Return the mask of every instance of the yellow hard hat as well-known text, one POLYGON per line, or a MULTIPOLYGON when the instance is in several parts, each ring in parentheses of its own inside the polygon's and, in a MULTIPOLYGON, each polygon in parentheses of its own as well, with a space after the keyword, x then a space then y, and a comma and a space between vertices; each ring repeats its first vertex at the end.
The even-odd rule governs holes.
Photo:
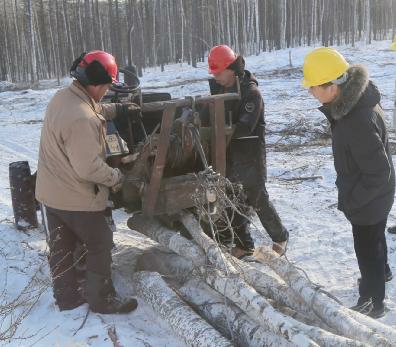
POLYGON ((334 81, 345 73, 349 69, 349 64, 341 54, 333 48, 322 47, 314 50, 305 56, 304 60, 303 71, 304 76, 303 85, 305 87, 311 87, 334 81))
POLYGON ((396 36, 395 34, 393 41, 393 42, 390 47, 391 50, 396 51, 396 36))

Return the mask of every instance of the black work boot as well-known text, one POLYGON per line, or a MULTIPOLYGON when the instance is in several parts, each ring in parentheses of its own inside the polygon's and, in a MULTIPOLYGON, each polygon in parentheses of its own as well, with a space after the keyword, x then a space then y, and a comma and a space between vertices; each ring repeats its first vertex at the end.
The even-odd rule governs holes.
POLYGON ((124 300, 118 297, 113 286, 111 279, 91 272, 87 272, 86 289, 86 293, 87 301, 91 310, 91 311, 104 314, 125 313, 129 313, 137 308, 137 300, 132 298, 130 299, 124 300))
POLYGON ((372 301, 371 298, 368 298, 360 297, 358 300, 357 304, 351 307, 350 308, 350 309, 366 315, 370 313, 372 311, 373 307, 372 301))
POLYGON ((396 226, 390 226, 392 227, 388 227, 387 231, 389 232, 387 233, 396 234, 396 226))
POLYGON ((372 309, 368 314, 369 317, 376 319, 380 318, 384 316, 385 316, 385 307, 383 303, 373 303, 373 305, 372 309))

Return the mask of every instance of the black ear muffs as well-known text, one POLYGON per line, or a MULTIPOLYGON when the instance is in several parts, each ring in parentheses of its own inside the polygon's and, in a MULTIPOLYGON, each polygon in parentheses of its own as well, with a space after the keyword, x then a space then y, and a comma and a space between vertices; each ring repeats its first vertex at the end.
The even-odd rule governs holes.
POLYGON ((108 74, 102 64, 95 60, 95 61, 91 62, 85 69, 85 74, 90 85, 100 85, 105 84, 112 83, 112 78, 108 74))
POLYGON ((97 61, 96 60, 90 63, 87 67, 83 67, 79 66, 84 59, 86 53, 82 53, 73 63, 70 69, 70 76, 78 80, 81 84, 85 86, 90 85, 98 85, 110 83, 112 82, 112 78, 108 74, 102 64, 97 61))
POLYGON ((85 68, 83 68, 79 66, 77 66, 76 69, 70 72, 70 76, 75 78, 81 85, 86 86, 90 84, 85 72, 85 68))
POLYGON ((71 68, 70 69, 70 75, 74 77, 73 74, 76 70, 78 66, 81 62, 86 54, 84 51, 78 58, 76 58, 72 64, 71 68))

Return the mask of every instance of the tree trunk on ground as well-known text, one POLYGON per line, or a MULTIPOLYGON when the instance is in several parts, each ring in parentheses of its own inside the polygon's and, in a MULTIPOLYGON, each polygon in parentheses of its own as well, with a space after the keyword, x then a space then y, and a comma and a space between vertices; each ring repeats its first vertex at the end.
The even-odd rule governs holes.
POLYGON ((180 256, 161 247, 156 246, 149 249, 139 256, 136 265, 136 271, 145 271, 158 272, 170 283, 175 287, 179 287, 194 276, 195 271, 197 274, 198 272, 191 261, 180 256))
POLYGON ((371 329, 377 334, 379 334, 385 337, 393 343, 396 341, 396 329, 384 324, 377 320, 371 318, 358 312, 352 311, 354 310, 349 310, 349 315, 359 323, 364 325, 371 329))
POLYGON ((384 337, 376 334, 366 326, 359 323, 351 317, 350 312, 347 308, 339 304, 318 290, 320 288, 312 288, 311 283, 303 276, 288 262, 284 259, 279 257, 276 253, 265 247, 256 248, 255 254, 256 258, 269 266, 280 276, 285 280, 294 291, 300 295, 316 314, 339 334, 345 336, 367 343, 373 346, 383 347, 387 346, 392 347, 396 342, 391 336, 384 337))
MULTIPOLYGON (((260 271, 267 271, 265 267, 256 269, 253 265, 235 259, 228 254, 219 262, 227 269, 234 267, 240 271, 236 273, 232 272, 227 276, 216 270, 203 266, 198 270, 193 259, 186 259, 174 253, 157 243, 137 234, 120 235, 116 234, 117 251, 113 255, 115 270, 113 274, 126 284, 121 287, 131 287, 134 282, 132 275, 135 270, 157 271, 161 273, 173 287, 178 288, 187 281, 202 274, 208 283, 217 290, 222 300, 214 299, 214 307, 218 304, 224 305, 226 296, 230 301, 223 309, 228 310, 230 305, 236 305, 248 315, 249 319, 260 324, 265 329, 271 329, 272 333, 280 335, 289 341, 299 345, 318 346, 336 346, 361 347, 366 345, 362 343, 354 336, 350 336, 354 341, 330 333, 328 328, 320 329, 310 325, 303 324, 304 320, 297 321, 289 316, 291 310, 285 311, 285 315, 276 311, 266 299, 258 294, 253 288, 246 284, 244 280, 256 283, 258 288, 276 285, 276 289, 272 289, 273 292, 284 291, 285 285, 280 279, 264 274, 260 271)), ((350 321, 361 330, 357 321, 373 330, 371 334, 378 340, 379 336, 375 332, 391 338, 394 333, 391 328, 362 315, 348 310, 351 314, 350 321)), ((232 322, 233 341, 235 341, 235 334, 239 334, 241 327, 245 327, 244 321, 232 322)), ((158 238, 162 240, 171 240, 158 231, 163 230, 173 235, 178 235, 157 224, 158 238)), ((309 303, 305 302, 306 306, 295 300, 295 294, 288 306, 296 305, 301 310, 311 307, 309 303)), ((203 238, 204 248, 212 249, 214 240, 203 238)), ((196 253, 194 247, 201 249, 191 241, 184 239, 188 247, 196 253)), ((198 309, 218 314, 214 308, 210 310, 205 306, 198 309)), ((282 295, 280 300, 275 299, 274 306, 281 305, 282 295)), ((378 346, 391 346, 387 341, 383 344, 378 346)), ((274 271, 279 271, 282 277, 283 272, 274 267, 274 271)), ((152 223, 148 223, 149 229, 153 229, 152 223)), ((317 311, 317 302, 313 308, 317 311)), ((227 313, 225 317, 229 317, 232 313, 227 313)), ((149 230, 147 234, 153 234, 149 230)), ((289 300, 285 296, 283 300, 289 300)), ((332 300, 326 297, 327 301, 332 300)))
POLYGON ((255 267, 260 264, 249 263, 233 258, 232 261, 235 265, 235 267, 240 269, 246 282, 257 290, 260 294, 277 302, 278 304, 289 307, 295 311, 307 317, 310 321, 315 322, 315 324, 327 330, 322 321, 314 314, 309 306, 289 287, 281 280, 273 276, 269 275, 265 268, 263 270, 255 267))
POLYGON ((225 256, 221 251, 218 245, 204 233, 198 222, 193 215, 185 214, 181 221, 197 243, 204 249, 210 262, 218 269, 227 273, 240 274, 248 284, 255 288, 259 292, 265 296, 270 298, 286 306, 289 306, 297 311, 307 315, 310 319, 318 321, 315 316, 303 302, 294 292, 294 291, 277 279, 267 274, 256 269, 251 265, 241 261, 231 256, 225 256))
POLYGON ((265 329, 253 321, 241 310, 203 282, 198 280, 189 280, 183 287, 179 289, 179 292, 185 300, 193 304, 195 309, 218 330, 224 334, 228 338, 237 346, 244 347, 255 347, 259 346, 276 347, 290 347, 294 345, 283 338, 265 329))
MULTIPOLYGON (((281 305, 287 306, 307 317, 310 320, 316 323, 316 325, 323 327, 323 325, 299 296, 298 296, 283 282, 267 273, 273 271, 269 268, 261 271, 255 268, 254 265, 265 267, 263 264, 250 264, 239 260, 228 254, 226 260, 235 267, 247 283, 253 287, 261 294, 274 300, 281 305)), ((128 219, 128 225, 131 229, 139 231, 180 255, 192 261, 197 266, 201 266, 206 264, 206 256, 200 247, 193 242, 186 239, 184 237, 162 225, 155 220, 148 220, 138 215, 128 219)), ((210 243, 203 248, 216 247, 215 242, 205 235, 202 239, 203 244, 210 243)), ((222 258, 219 265, 214 260, 220 258, 219 256, 213 259, 209 256, 209 260, 220 269, 224 269, 224 261, 222 258)), ((228 265, 228 270, 232 267, 228 265)))
POLYGON ((265 298, 257 294, 255 290, 247 285, 239 277, 225 277, 217 270, 207 270, 203 269, 202 272, 206 274, 206 280, 208 284, 233 302, 247 314, 252 319, 258 322, 264 327, 275 333, 277 333, 291 342, 298 346, 313 346, 332 347, 334 346, 353 347, 357 346, 362 347, 366 345, 328 332, 322 329, 313 326, 309 326, 290 317, 282 314, 276 311, 265 298))
POLYGON ((297 346, 319 346, 307 337, 301 330, 296 328, 295 321, 275 311, 266 299, 257 293, 254 289, 243 282, 240 278, 235 276, 231 277, 225 277, 220 271, 207 269, 204 268, 200 270, 204 274, 206 282, 213 288, 237 305, 241 309, 252 319, 265 328, 273 332, 278 334, 297 346))
POLYGON ((193 260, 195 265, 200 266, 205 265, 206 261, 205 253, 195 244, 174 231, 162 225, 154 219, 147 219, 140 215, 136 215, 129 219, 127 224, 129 228, 138 231, 185 258, 193 260))
POLYGON ((210 262, 218 268, 228 274, 229 273, 237 274, 238 272, 234 266, 228 261, 217 243, 213 241, 210 237, 205 234, 196 218, 192 214, 188 213, 184 213, 181 218, 181 222, 188 231, 195 241, 205 252, 210 262))
POLYGON ((197 314, 177 296, 175 292, 169 288, 165 282, 158 273, 141 271, 134 275, 135 288, 138 295, 144 299, 147 304, 151 306, 153 310, 157 312, 172 328, 176 334, 184 340, 188 346, 206 347, 232 347, 231 343, 197 314))

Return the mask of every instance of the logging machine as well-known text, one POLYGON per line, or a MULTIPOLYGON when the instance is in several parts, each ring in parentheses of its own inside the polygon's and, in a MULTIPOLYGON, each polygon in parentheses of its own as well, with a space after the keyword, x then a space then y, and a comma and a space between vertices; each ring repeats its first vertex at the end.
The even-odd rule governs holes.
MULTIPOLYGON (((182 210, 194 207, 198 195, 202 202, 212 205, 216 205, 216 196, 210 191, 200 191, 196 173, 213 169, 217 174, 226 175, 226 149, 233 132, 231 108, 233 103, 240 99, 239 82, 236 93, 219 94, 172 99, 170 93, 150 93, 142 91, 139 80, 133 68, 129 67, 120 70, 124 77, 124 81, 112 86, 108 94, 101 102, 134 103, 140 105, 140 110, 136 110, 136 117, 120 117, 107 122, 107 163, 114 167, 120 166, 126 178, 120 192, 110 196, 115 208, 124 208, 129 212, 140 212, 147 217, 164 217, 172 219, 182 210), (132 159, 131 163, 121 165, 121 158, 126 155, 130 155, 132 159)), ((28 162, 10 163, 10 181, 16 226, 20 229, 37 227, 36 204, 34 197, 34 175, 30 175, 28 162)), ((211 80, 212 94, 215 86, 211 80)), ((212 206, 211 211, 217 211, 212 206)))

